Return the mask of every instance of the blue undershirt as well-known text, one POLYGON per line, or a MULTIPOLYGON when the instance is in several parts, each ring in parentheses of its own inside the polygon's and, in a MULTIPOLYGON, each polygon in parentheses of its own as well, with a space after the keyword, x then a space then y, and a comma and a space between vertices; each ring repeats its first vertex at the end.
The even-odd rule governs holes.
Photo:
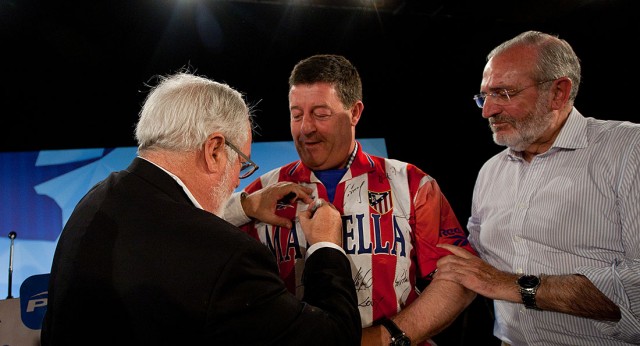
POLYGON ((330 202, 333 202, 336 188, 341 179, 347 171, 347 167, 342 169, 331 169, 318 171, 314 171, 314 173, 318 179, 322 182, 325 187, 327 191, 328 197, 330 202))

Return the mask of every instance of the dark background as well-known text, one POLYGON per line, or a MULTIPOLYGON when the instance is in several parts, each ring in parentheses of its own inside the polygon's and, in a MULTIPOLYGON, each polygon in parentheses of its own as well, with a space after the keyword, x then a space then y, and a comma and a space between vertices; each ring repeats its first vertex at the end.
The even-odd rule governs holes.
MULTIPOLYGON (((477 172, 484 161, 503 148, 492 143, 490 130, 471 96, 478 92, 486 54, 497 44, 525 30, 534 29, 556 34, 572 43, 583 64, 583 82, 575 105, 586 116, 640 122, 637 109, 638 89, 631 85, 638 79, 639 14, 635 0, 514 0, 508 1, 378 0, 272 1, 156 0, 70 1, 0 0, 0 151, 135 146, 133 131, 139 110, 154 75, 172 73, 184 67, 230 85, 246 94, 248 101, 256 106, 259 129, 253 141, 291 141, 288 123, 287 79, 292 66, 299 60, 315 53, 342 53, 358 67, 363 81, 365 110, 356 131, 359 138, 385 137, 389 157, 414 163, 438 180, 464 226, 469 215, 471 194, 477 172), (378 9, 365 6, 373 1, 378 9)), ((440 338, 440 345, 491 344, 491 310, 484 299, 479 299, 440 338)))

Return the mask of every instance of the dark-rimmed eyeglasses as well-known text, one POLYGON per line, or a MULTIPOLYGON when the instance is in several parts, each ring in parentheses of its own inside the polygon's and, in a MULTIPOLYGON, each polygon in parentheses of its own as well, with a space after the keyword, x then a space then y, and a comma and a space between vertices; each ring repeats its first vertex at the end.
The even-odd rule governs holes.
POLYGON ((259 167, 256 163, 255 163, 246 155, 242 152, 234 145, 228 141, 225 141, 226 146, 227 145, 241 157, 245 161, 241 161, 241 168, 239 174, 239 178, 242 179, 246 178, 252 175, 259 167))
POLYGON ((501 105, 506 104, 510 102, 512 97, 525 90, 526 89, 546 83, 556 79, 552 79, 539 82, 535 84, 524 87, 517 89, 497 89, 488 93, 482 92, 473 96, 473 98, 479 108, 483 108, 486 98, 489 96, 493 98, 495 103, 501 105))

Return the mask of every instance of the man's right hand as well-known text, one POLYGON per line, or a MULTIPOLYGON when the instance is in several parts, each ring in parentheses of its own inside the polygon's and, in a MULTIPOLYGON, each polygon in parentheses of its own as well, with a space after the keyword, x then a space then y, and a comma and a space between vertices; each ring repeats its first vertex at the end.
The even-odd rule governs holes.
POLYGON ((302 230, 305 235, 307 242, 312 245, 318 242, 331 242, 342 247, 342 221, 340 213, 333 205, 326 201, 322 200, 317 200, 310 204, 306 211, 299 212, 298 216, 302 230))

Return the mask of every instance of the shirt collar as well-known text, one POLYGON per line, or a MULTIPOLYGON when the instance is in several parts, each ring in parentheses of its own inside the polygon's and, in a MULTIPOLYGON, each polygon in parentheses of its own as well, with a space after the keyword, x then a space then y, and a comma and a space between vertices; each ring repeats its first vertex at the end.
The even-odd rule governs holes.
POLYGON ((553 144, 551 148, 578 149, 587 147, 588 143, 587 134, 587 119, 579 113, 575 106, 570 113, 565 123, 553 144))
POLYGON ((154 165, 159 168, 173 178, 183 189, 185 193, 195 206, 200 209, 204 209, 199 203, 179 177, 167 170, 153 162, 142 157, 138 156, 140 158, 154 165))
MULTIPOLYGON (((539 154, 542 155, 559 150, 560 149, 577 149, 586 147, 588 143, 587 136, 587 119, 574 107, 573 107, 565 123, 562 127, 557 137, 550 148, 545 153, 539 154)), ((522 152, 517 152, 509 148, 508 151, 509 156, 513 159, 522 157, 522 152)))

